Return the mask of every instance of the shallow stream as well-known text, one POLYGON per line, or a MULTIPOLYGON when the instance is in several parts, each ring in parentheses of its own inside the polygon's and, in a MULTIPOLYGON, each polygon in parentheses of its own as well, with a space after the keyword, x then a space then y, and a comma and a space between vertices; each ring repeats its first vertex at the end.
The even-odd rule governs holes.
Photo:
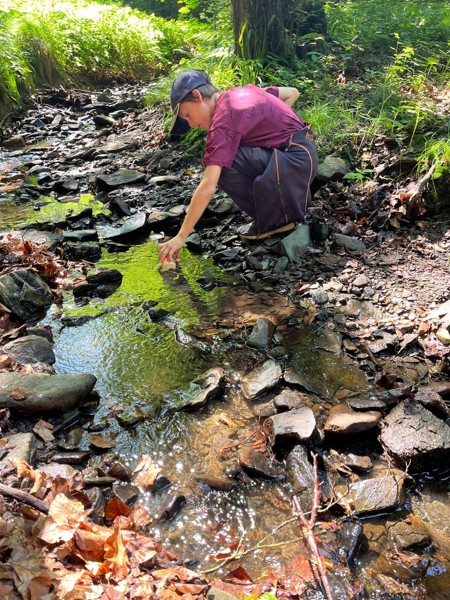
MULTIPOLYGON (((76 302, 71 293, 67 293, 62 307, 54 305, 42 323, 51 326, 55 336, 56 373, 92 372, 98 379, 96 388, 101 399, 91 428, 108 435, 115 445, 111 451, 132 469, 143 454, 150 454, 173 485, 170 489, 184 494, 187 502, 177 516, 154 527, 151 532, 182 560, 193 561, 200 570, 209 569, 226 557, 227 549, 241 544, 248 550, 260 542, 265 547, 248 553, 239 561, 253 577, 277 570, 289 559, 303 552, 297 524, 288 523, 270 537, 265 537, 292 518, 291 491, 289 485, 254 479, 240 480, 228 491, 212 490, 207 481, 223 481, 236 471, 236 454, 229 447, 251 435, 257 424, 251 405, 243 399, 237 381, 261 359, 261 355, 245 346, 244 328, 241 342, 235 332, 255 315, 261 316, 277 308, 258 304, 258 296, 234 291, 233 282, 208 260, 184 251, 176 272, 159 273, 156 240, 150 240, 120 253, 108 253, 105 248, 95 268, 116 268, 123 274, 122 284, 115 293, 103 300, 95 299, 84 305, 76 302), (229 381, 236 381, 236 385, 228 385, 223 399, 211 401, 206 408, 194 413, 174 410, 191 394, 193 380, 208 369, 217 366, 224 368, 229 381), (168 312, 167 316, 156 321, 149 318, 148 307, 154 304, 168 312)), ((303 368, 312 385, 318 385, 322 394, 332 396, 340 388, 360 390, 366 385, 362 372, 337 362, 330 353, 321 353, 307 335, 297 336, 291 332, 283 341, 289 351, 291 364, 303 368)), ((64 219, 68 212, 89 206, 97 208, 92 197, 84 196, 78 205, 51 202, 35 212, 32 204, 16 205, 10 196, 0 200, 0 230, 6 230, 25 223, 64 219)), ((413 511, 449 540, 450 534, 445 523, 450 522, 450 512, 447 487, 424 486, 415 492, 397 517, 413 511)), ((366 553, 359 559, 357 569, 373 599, 401 596, 381 596, 371 574, 371 568, 402 581, 397 565, 379 564, 383 548, 372 541, 366 553)), ((444 556, 439 564, 432 558, 417 571, 416 584, 425 586, 430 598, 443 598, 450 585, 448 572, 449 556, 444 556)), ((365 527, 371 539, 384 540, 386 520, 395 520, 396 514, 365 519, 365 527)), ((167 489, 156 494, 144 493, 140 499, 156 517, 167 489)), ((320 421, 323 403, 317 395, 310 404, 320 421)), ((339 566, 339 557, 325 544, 323 554, 339 566)), ((80 448, 91 448, 85 432, 80 448)), ((101 463, 100 452, 92 464, 101 463)))

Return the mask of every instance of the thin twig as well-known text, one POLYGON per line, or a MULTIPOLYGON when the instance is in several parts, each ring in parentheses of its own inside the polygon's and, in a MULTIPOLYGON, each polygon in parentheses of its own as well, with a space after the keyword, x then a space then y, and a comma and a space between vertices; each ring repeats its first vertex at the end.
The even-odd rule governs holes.
POLYGON ((2 484, 0 484, 0 494, 4 496, 10 497, 31 506, 44 514, 48 514, 49 510, 49 505, 41 500, 24 491, 2 484))
POLYGON ((323 559, 319 552, 316 538, 314 532, 314 528, 316 524, 320 500, 320 486, 318 476, 317 455, 312 453, 314 472, 314 490, 313 503, 311 513, 310 520, 308 521, 300 505, 298 498, 294 496, 293 501, 294 513, 299 519, 302 526, 302 532, 314 558, 314 561, 310 561, 312 569, 320 582, 328 600, 333 600, 333 599, 323 559))

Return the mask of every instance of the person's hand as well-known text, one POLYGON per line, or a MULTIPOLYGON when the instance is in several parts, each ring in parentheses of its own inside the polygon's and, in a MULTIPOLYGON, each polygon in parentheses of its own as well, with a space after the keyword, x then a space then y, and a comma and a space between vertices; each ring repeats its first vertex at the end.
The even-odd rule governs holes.
POLYGON ((175 261, 178 257, 179 251, 185 242, 184 238, 179 234, 167 241, 159 245, 159 259, 161 264, 166 258, 170 260, 173 258, 175 261))

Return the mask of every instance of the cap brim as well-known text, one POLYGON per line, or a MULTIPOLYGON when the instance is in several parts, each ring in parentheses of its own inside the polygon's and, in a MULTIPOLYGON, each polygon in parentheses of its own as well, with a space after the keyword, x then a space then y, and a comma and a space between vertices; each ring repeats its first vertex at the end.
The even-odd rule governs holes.
POLYGON ((182 135, 186 133, 191 129, 187 121, 178 116, 180 105, 179 103, 175 108, 173 112, 173 118, 170 126, 169 131, 172 135, 182 135))

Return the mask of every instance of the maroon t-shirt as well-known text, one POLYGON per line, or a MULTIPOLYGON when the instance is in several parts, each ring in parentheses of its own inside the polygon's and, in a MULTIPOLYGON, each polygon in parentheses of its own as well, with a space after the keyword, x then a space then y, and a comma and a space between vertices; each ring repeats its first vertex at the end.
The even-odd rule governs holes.
POLYGON ((291 107, 278 98, 279 91, 277 87, 272 87, 263 89, 251 84, 244 87, 236 88, 221 93, 218 99, 206 140, 206 148, 203 158, 204 166, 212 165, 231 167, 237 150, 240 145, 255 147, 265 147, 276 148, 283 144, 294 133, 305 127, 304 123, 291 107))

